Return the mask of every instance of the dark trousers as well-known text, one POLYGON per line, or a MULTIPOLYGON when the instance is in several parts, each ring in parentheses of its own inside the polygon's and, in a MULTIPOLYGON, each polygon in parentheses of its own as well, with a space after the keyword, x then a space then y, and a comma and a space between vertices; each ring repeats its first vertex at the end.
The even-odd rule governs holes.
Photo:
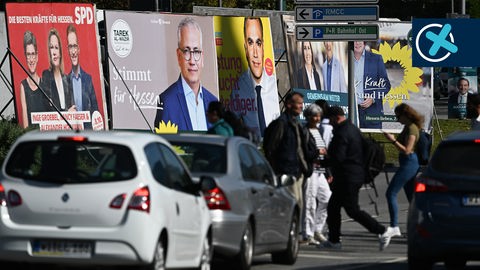
POLYGON ((347 182, 339 179, 335 182, 332 186, 332 194, 328 206, 328 213, 327 222, 329 230, 329 241, 333 243, 337 243, 340 241, 341 229, 341 207, 343 207, 348 215, 350 217, 363 226, 371 233, 382 234, 385 232, 385 226, 382 225, 367 213, 360 209, 358 201, 359 199, 359 191, 363 183, 347 182))

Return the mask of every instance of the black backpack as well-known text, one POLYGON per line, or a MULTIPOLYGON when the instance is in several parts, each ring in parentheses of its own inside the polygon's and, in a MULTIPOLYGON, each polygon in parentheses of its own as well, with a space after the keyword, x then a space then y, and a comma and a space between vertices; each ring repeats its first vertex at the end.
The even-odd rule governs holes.
POLYGON ((277 118, 270 123, 266 128, 264 132, 263 143, 263 149, 265 156, 270 163, 273 164, 274 157, 279 144, 283 136, 284 128, 284 124, 281 119, 277 118))
POLYGON ((419 134, 419 138, 415 148, 415 153, 417 154, 419 165, 427 165, 430 157, 431 148, 432 144, 432 139, 431 134, 427 133, 426 131, 422 129, 419 134))
POLYGON ((383 170, 386 160, 386 158, 383 146, 377 141, 370 137, 363 137, 363 150, 364 160, 365 176, 364 183, 372 183, 377 175, 383 170))

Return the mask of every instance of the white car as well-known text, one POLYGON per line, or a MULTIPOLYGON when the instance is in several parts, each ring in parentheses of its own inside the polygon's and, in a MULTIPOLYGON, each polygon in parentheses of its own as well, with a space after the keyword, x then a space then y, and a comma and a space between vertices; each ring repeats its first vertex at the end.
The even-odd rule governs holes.
POLYGON ((44 132, 32 131, 21 136, 11 148, 2 167, 0 178, 0 261, 18 261, 30 263, 44 262, 57 264, 84 265, 136 265, 153 269, 196 267, 200 269, 210 269, 212 254, 212 232, 210 214, 201 190, 209 190, 214 180, 209 177, 201 177, 199 183, 193 182, 190 174, 184 163, 175 153, 168 142, 158 135, 136 132, 105 131, 101 132, 44 132))

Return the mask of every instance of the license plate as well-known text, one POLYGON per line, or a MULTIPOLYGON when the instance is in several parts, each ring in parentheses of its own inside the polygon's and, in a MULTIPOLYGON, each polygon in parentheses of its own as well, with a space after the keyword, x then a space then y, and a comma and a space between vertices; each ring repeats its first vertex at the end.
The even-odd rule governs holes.
POLYGON ((465 195, 463 198, 463 205, 468 206, 480 206, 480 195, 478 194, 474 194, 476 195, 465 195))
POLYGON ((91 258, 92 250, 92 243, 87 241, 79 241, 57 240, 36 240, 32 242, 32 255, 35 256, 61 257, 76 258, 91 258))

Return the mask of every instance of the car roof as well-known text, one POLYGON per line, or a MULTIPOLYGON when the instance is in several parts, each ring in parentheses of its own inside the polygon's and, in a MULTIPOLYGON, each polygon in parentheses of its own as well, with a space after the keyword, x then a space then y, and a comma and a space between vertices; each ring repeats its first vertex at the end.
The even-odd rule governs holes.
POLYGON ((230 142, 239 141, 246 142, 250 143, 250 141, 242 137, 236 136, 227 137, 223 136, 210 134, 190 133, 181 133, 177 134, 158 134, 170 142, 191 142, 211 144, 220 145, 226 145, 230 142))
POLYGON ((132 145, 137 144, 142 145, 155 140, 168 144, 169 142, 160 137, 148 132, 122 131, 115 130, 105 131, 95 131, 91 130, 81 131, 44 131, 34 130, 26 133, 17 139, 16 143, 28 141, 56 140, 60 137, 79 136, 86 137, 90 140, 98 142, 112 143, 116 143, 128 145, 132 145))
POLYGON ((480 131, 461 131, 453 133, 446 138, 443 142, 454 142, 469 141, 473 141, 479 139, 480 139, 480 131))

